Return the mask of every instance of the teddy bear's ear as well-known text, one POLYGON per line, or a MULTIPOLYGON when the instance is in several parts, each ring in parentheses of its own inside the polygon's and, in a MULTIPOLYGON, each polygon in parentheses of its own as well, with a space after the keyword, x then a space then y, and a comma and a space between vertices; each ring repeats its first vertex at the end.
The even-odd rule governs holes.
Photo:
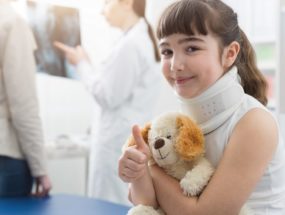
POLYGON ((144 128, 141 129, 142 136, 146 144, 150 144, 148 142, 148 133, 151 128, 151 123, 147 123, 144 127, 144 128))
MULTIPOLYGON (((141 130, 141 133, 143 138, 147 145, 148 143, 148 131, 149 131, 151 127, 151 123, 146 124, 141 130)), ((130 146, 136 145, 135 141, 133 137, 133 135, 130 135, 125 144, 124 144, 122 149, 124 150, 126 148, 130 146)))
POLYGON ((178 138, 177 138, 175 146, 176 150, 184 160, 193 160, 197 158, 202 156, 204 153, 204 137, 202 131, 197 124, 188 117, 183 115, 181 115, 177 117, 176 121, 177 127, 179 130, 178 138))

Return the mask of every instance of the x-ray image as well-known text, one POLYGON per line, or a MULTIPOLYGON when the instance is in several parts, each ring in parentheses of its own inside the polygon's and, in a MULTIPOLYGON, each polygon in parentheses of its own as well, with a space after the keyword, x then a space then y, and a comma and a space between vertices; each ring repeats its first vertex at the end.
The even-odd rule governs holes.
POLYGON ((38 48, 35 53, 36 60, 37 64, 37 71, 47 73, 53 75, 65 77, 76 78, 76 75, 73 67, 70 66, 66 61, 64 57, 53 45, 53 41, 59 41, 66 44, 71 46, 75 46, 80 45, 80 24, 79 13, 78 9, 74 8, 48 4, 40 1, 35 2, 31 1, 27 1, 27 7, 28 19, 32 28, 37 44, 38 48))

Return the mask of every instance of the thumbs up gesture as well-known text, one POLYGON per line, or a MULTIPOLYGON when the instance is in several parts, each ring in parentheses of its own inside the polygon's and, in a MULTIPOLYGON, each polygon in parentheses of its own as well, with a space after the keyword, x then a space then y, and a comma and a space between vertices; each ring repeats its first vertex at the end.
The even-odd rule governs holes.
POLYGON ((142 136, 140 129, 137 125, 134 125, 132 129, 132 134, 134 138, 136 145, 136 149, 140 151, 141 152, 146 155, 147 159, 149 158, 150 154, 150 150, 148 146, 145 142, 142 136))
POLYGON ((136 145, 126 148, 123 153, 120 159, 119 160, 119 167, 118 169, 119 173, 119 177, 125 182, 131 182, 135 181, 141 177, 146 173, 148 167, 147 164, 148 159, 150 155, 149 147, 148 146, 145 142, 141 134, 140 129, 136 124, 132 129, 132 132, 136 145))

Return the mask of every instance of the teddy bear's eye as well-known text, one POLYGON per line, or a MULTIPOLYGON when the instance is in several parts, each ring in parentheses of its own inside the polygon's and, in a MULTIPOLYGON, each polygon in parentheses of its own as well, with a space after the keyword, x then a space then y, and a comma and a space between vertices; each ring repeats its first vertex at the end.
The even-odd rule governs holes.
POLYGON ((167 139, 171 139, 171 135, 167 135, 166 137, 167 139))

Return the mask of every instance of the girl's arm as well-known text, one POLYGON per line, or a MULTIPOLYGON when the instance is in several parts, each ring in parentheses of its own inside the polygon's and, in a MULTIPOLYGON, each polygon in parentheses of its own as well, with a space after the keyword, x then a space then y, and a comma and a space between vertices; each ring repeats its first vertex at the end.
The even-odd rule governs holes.
POLYGON ((262 176, 275 151, 277 145, 278 139, 277 127, 275 121, 271 115, 263 110, 257 108, 248 112, 240 121, 235 128, 218 166, 214 174, 209 183, 199 198, 192 198, 184 196, 180 187, 179 182, 167 175, 158 167, 151 167, 151 173, 154 183, 157 199, 159 204, 168 215, 181 214, 179 215, 190 214, 197 215, 201 214, 205 215, 212 214, 214 210, 216 215, 231 214, 238 214, 240 209, 249 197, 258 182, 262 176))
POLYGON ((135 205, 141 204, 144 205, 151 206, 155 208, 159 207, 157 202, 154 188, 153 184, 152 179, 149 172, 148 167, 146 167, 145 174, 140 178, 131 183, 130 182, 129 193, 129 197, 131 202, 135 205))
POLYGON ((131 202, 135 205, 140 204, 157 207, 157 203, 156 199, 155 192, 151 176, 150 176, 148 164, 147 165, 149 155, 150 155, 149 149, 147 145, 144 141, 138 126, 133 126, 133 136, 137 145, 132 146, 125 149, 119 161, 119 177, 125 182, 130 183, 129 190, 129 198, 131 202))

